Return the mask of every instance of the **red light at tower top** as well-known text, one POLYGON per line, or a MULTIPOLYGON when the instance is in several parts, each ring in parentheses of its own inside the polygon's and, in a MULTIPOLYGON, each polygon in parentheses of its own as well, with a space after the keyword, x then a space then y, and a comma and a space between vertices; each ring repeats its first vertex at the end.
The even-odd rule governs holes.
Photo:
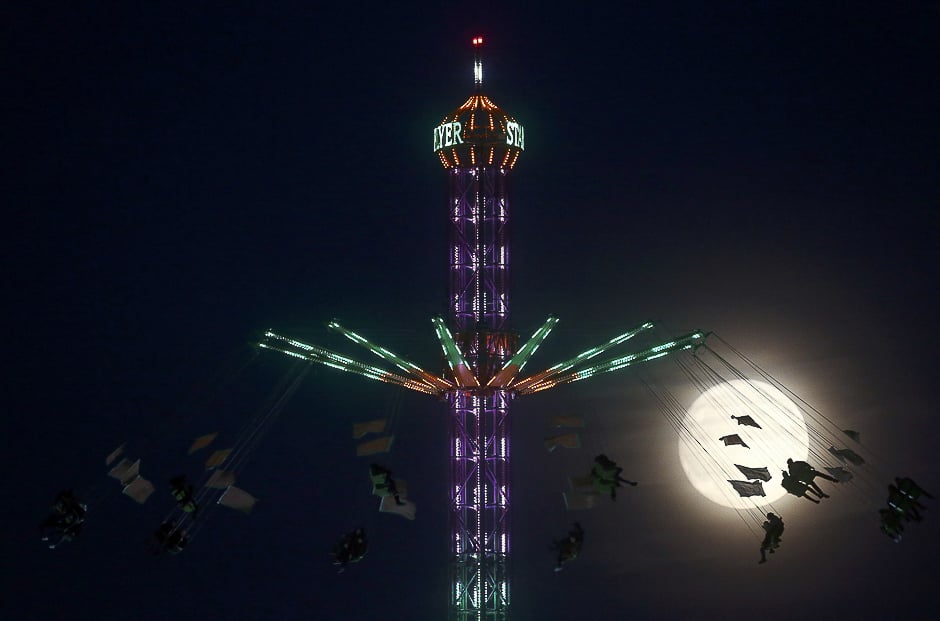
POLYGON ((472 42, 474 50, 474 81, 476 90, 480 91, 483 79, 482 66, 482 61, 480 52, 483 42, 483 36, 477 36, 472 39, 472 42))
POLYGON ((453 169, 465 167, 490 166, 511 170, 525 147, 523 126, 511 116, 499 108, 482 92, 483 72, 481 52, 484 37, 475 35, 472 39, 474 54, 474 94, 458 108, 446 116, 433 130, 433 151, 438 154, 445 169, 453 169))

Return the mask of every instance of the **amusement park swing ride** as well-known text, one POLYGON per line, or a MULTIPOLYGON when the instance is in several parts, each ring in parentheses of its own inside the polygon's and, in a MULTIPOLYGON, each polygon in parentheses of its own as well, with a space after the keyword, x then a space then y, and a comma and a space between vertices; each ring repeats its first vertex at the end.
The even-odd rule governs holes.
MULTIPOLYGON (((679 460, 692 485, 711 501, 734 509, 761 543, 762 558, 778 546, 783 522, 776 531, 763 519, 778 512, 773 503, 788 493, 817 503, 828 496, 812 479, 866 486, 866 494, 881 488, 878 476, 860 467, 873 461, 854 430, 841 428, 720 337, 698 330, 666 338, 656 322, 644 322, 570 358, 535 373, 523 371, 559 321, 552 315, 524 343, 510 326, 510 176, 525 147, 525 127, 483 93, 482 37, 475 37, 474 92, 432 129, 432 149, 448 176, 448 295, 446 316, 430 320, 443 354, 440 372, 429 371, 332 320, 327 327, 377 356, 384 367, 268 330, 258 344, 263 349, 426 394, 447 404, 449 425, 450 618, 456 621, 508 621, 510 612, 511 506, 510 408, 514 399, 616 371, 632 369, 679 438, 679 460), (690 405, 644 371, 661 358, 671 358, 698 396, 690 405)), ((248 513, 257 499, 233 485, 236 472, 301 383, 311 364, 304 364, 288 373, 233 448, 214 452, 205 465, 208 479, 197 489, 179 476, 171 489, 178 502, 156 533, 160 552, 180 553, 201 523, 195 516, 209 501, 248 513)), ((603 454, 594 460, 616 474, 611 481, 597 476, 572 478, 563 500, 570 511, 591 509, 600 495, 615 495, 620 470, 603 454)), ((900 517, 909 518, 923 492, 909 479, 896 479, 897 485, 882 513, 882 531, 900 541, 900 517)), ((53 514, 42 526, 61 538, 48 546, 72 539, 81 529, 88 506, 72 494, 60 494, 53 514)), ((140 473, 140 460, 121 459, 123 445, 105 460, 126 495, 143 504, 155 489, 140 473)), ((557 416, 553 426, 570 428, 546 440, 546 448, 579 448, 583 418, 557 416)), ((397 490, 393 505, 385 494, 381 507, 413 519, 404 490, 397 490)), ((353 427, 356 438, 385 427, 370 422, 353 427)), ((371 442, 370 454, 389 451, 391 437, 371 442)), ((198 438, 189 449, 190 454, 211 444, 217 433, 198 438)))
MULTIPOLYGON (((449 411, 450 496, 451 618, 460 621, 479 620, 504 621, 509 618, 510 509, 511 505, 509 415, 513 399, 673 355, 703 396, 689 410, 667 390, 648 382, 647 387, 679 435, 681 461, 694 485, 715 502, 736 508, 752 529, 759 533, 765 507, 786 493, 765 465, 722 463, 715 459, 722 447, 740 445, 762 449, 768 463, 779 463, 794 455, 803 460, 810 450, 810 432, 817 447, 829 443, 829 456, 845 460, 834 445, 842 431, 807 405, 789 400, 782 385, 751 363, 752 369, 766 381, 754 382, 706 343, 707 333, 696 330, 625 353, 615 353, 640 334, 652 334, 654 323, 646 322, 576 356, 527 376, 523 370, 559 320, 551 316, 522 344, 509 324, 510 210, 509 177, 525 147, 525 127, 483 93, 482 37, 475 37, 474 93, 432 130, 432 148, 449 178, 449 292, 447 316, 431 319, 446 363, 443 373, 432 373, 332 320, 327 326, 378 357, 390 370, 271 331, 266 332, 260 346, 302 360, 417 391, 446 401, 449 411), (707 412, 721 411, 721 424, 709 422, 707 412), (765 440, 772 435, 791 439, 782 443, 765 440), (726 433, 735 418, 740 432, 726 433), (806 418, 822 423, 807 428, 806 418)), ((564 496, 569 509, 588 508, 594 498, 589 486, 571 490, 564 496)), ((577 441, 576 432, 557 436, 558 445, 577 441)), ((845 480, 852 475, 840 465, 829 470, 845 480)), ((811 451, 821 459, 826 448, 811 451)))

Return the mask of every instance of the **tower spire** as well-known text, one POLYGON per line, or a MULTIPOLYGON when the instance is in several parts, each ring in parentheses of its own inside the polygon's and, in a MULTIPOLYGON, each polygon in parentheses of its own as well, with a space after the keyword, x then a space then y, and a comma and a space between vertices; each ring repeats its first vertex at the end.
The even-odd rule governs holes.
POLYGON ((482 90, 483 75, 481 54, 481 50, 483 43, 483 36, 477 36, 473 38, 472 42, 474 49, 474 80, 475 90, 478 92, 482 90))

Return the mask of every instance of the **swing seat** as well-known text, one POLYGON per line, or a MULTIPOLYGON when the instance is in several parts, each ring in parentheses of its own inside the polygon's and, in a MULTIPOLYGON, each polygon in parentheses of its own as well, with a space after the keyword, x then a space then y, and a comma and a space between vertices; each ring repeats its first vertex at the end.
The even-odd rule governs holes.
POLYGON ((569 477, 569 484, 573 491, 584 493, 591 493, 593 490, 593 479, 589 476, 579 476, 577 477, 569 477))
POLYGON ((579 416, 554 416, 549 419, 549 426, 556 427, 583 428, 585 427, 585 423, 583 417, 579 416))
POLYGON ((567 511, 586 510, 594 508, 596 501, 596 495, 579 492, 563 492, 563 497, 567 511))
POLYGON ((581 448, 581 442, 580 435, 576 432, 572 432, 553 436, 546 438, 544 441, 545 448, 550 452, 559 447, 563 448, 576 449, 581 448))
POLYGON ((358 444, 356 448, 356 456, 367 456, 382 453, 386 453, 390 451, 392 444, 394 440, 394 436, 385 436, 358 444))
POLYGON ((387 419, 380 419, 359 423, 355 423, 353 426, 353 439, 359 439, 370 433, 383 433, 387 423, 387 419))
POLYGON ((376 493, 377 490, 373 489, 373 494, 381 496, 379 511, 396 514, 411 520, 415 520, 416 507, 414 503, 407 500, 407 495, 408 489, 407 482, 403 480, 396 480, 396 488, 398 492, 398 497, 402 504, 398 504, 395 498, 387 489, 385 494, 376 493))

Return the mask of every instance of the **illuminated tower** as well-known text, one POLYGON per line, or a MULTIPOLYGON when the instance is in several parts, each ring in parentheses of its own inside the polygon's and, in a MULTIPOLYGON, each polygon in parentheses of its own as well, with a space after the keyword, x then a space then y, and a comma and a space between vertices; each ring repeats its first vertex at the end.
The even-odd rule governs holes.
POLYGON ((455 620, 483 619, 506 620, 509 600, 507 565, 510 550, 509 523, 510 502, 509 469, 510 464, 509 419, 511 393, 504 388, 487 385, 516 352, 517 338, 509 328, 509 175, 525 146, 523 126, 493 103, 482 91, 483 77, 481 57, 482 38, 473 38, 475 92, 433 130, 433 147, 448 175, 450 191, 448 208, 450 233, 448 323, 468 371, 455 373, 459 387, 446 393, 450 408, 451 520, 453 563, 451 605, 455 620))
POLYGON ((595 361, 597 357, 655 326, 648 322, 531 376, 522 377, 520 372, 559 320, 552 316, 520 347, 517 336, 509 330, 509 175, 525 146, 523 127, 482 93, 483 74, 480 53, 482 38, 473 39, 475 93, 433 129, 433 150, 449 175, 449 294, 447 318, 431 319, 448 365, 442 374, 432 374, 408 360, 331 321, 328 326, 398 369, 393 371, 357 360, 343 354, 268 331, 258 345, 290 356, 442 398, 448 403, 450 420, 449 454, 451 459, 450 501, 452 566, 450 621, 509 621, 510 481, 509 405, 512 398, 618 370, 692 348, 705 337, 701 332, 693 332, 643 350, 595 361))

